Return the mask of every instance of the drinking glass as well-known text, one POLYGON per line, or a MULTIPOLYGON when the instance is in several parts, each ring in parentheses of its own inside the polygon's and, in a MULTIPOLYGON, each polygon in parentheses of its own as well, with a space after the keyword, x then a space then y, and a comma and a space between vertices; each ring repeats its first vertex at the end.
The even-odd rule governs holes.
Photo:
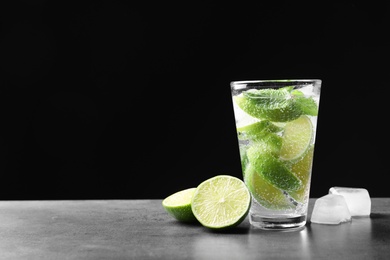
POLYGON ((314 152, 321 86, 322 81, 318 79, 292 79, 288 80, 259 80, 237 81, 231 82, 231 89, 242 170, 243 179, 252 196, 252 202, 249 214, 249 220, 252 226, 264 229, 292 230, 304 227, 306 223, 314 152))

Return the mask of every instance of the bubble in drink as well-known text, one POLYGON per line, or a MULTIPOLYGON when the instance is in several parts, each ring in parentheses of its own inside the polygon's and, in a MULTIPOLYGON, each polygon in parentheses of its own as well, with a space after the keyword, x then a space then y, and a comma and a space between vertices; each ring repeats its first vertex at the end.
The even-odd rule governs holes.
POLYGON ((371 212, 371 201, 370 196, 367 190, 363 188, 340 187, 332 187, 329 189, 329 193, 332 194, 342 195, 345 199, 347 203, 350 212, 352 216, 369 216, 371 212))
POLYGON ((351 221, 351 215, 345 198, 341 195, 332 194, 328 194, 324 196, 317 199, 314 206, 311 218, 311 223, 326 224, 331 224, 336 225, 345 222, 351 221))

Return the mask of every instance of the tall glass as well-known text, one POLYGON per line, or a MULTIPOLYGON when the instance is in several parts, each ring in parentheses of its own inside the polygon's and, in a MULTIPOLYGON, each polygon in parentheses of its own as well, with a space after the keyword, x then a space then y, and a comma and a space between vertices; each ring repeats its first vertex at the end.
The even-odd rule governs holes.
POLYGON ((249 215, 249 219, 252 226, 264 229, 280 229, 284 230, 301 228, 306 224, 316 132, 321 86, 321 79, 293 79, 291 80, 265 80, 237 81, 231 82, 231 91, 232 95, 243 178, 252 196, 252 203, 249 215))

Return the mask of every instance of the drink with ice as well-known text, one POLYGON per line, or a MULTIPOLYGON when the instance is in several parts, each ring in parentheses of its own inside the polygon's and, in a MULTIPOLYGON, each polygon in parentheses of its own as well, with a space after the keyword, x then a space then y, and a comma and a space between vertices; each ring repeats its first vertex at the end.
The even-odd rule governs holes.
POLYGON ((243 176, 245 182, 252 195, 252 204, 249 215, 250 222, 253 226, 265 229, 288 229, 302 227, 306 222, 316 130, 321 84, 321 80, 260 80, 256 81, 236 81, 231 83, 231 87, 243 176))

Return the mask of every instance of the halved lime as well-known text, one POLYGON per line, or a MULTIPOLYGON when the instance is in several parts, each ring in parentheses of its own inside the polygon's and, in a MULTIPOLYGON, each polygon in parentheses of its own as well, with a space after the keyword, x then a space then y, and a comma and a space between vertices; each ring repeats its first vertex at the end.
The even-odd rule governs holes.
POLYGON ((248 214, 251 203, 251 196, 244 182, 236 177, 227 175, 218 175, 202 182, 197 188, 192 199, 192 211, 198 221, 205 227, 213 229, 225 229, 239 225, 245 218, 248 214))
POLYGON ((313 126, 309 117, 305 116, 301 116, 297 119, 286 123, 285 128, 283 135, 282 148, 281 146, 280 157, 282 160, 295 161, 300 159, 304 156, 313 140, 313 126))
POLYGON ((274 155, 265 149, 261 146, 256 146, 254 145, 247 149, 247 156, 249 161, 253 166, 255 171, 262 175, 268 182, 277 187, 283 190, 288 191, 294 191, 299 189, 301 185, 300 181, 291 171, 285 164, 274 155))
POLYGON ((305 198, 305 197, 309 197, 310 186, 310 180, 312 167, 313 157, 314 147, 315 146, 311 145, 308 151, 303 158, 299 161, 292 165, 291 169, 294 174, 299 178, 302 184, 301 188, 300 189, 296 191, 290 192, 290 196, 294 198, 296 201, 300 202, 304 202, 305 198))
POLYGON ((164 208, 171 216, 180 221, 185 222, 192 222, 197 220, 192 212, 191 205, 192 197, 195 192, 196 188, 187 188, 189 189, 182 190, 175 193, 165 198, 162 202, 162 204, 164 208))
POLYGON ((273 185, 266 180, 263 175, 260 174, 255 171, 252 165, 249 164, 245 170, 245 181, 254 199, 261 205, 266 208, 276 210, 280 210, 280 209, 284 210, 289 208, 293 205, 291 203, 284 194, 283 191, 273 185))

